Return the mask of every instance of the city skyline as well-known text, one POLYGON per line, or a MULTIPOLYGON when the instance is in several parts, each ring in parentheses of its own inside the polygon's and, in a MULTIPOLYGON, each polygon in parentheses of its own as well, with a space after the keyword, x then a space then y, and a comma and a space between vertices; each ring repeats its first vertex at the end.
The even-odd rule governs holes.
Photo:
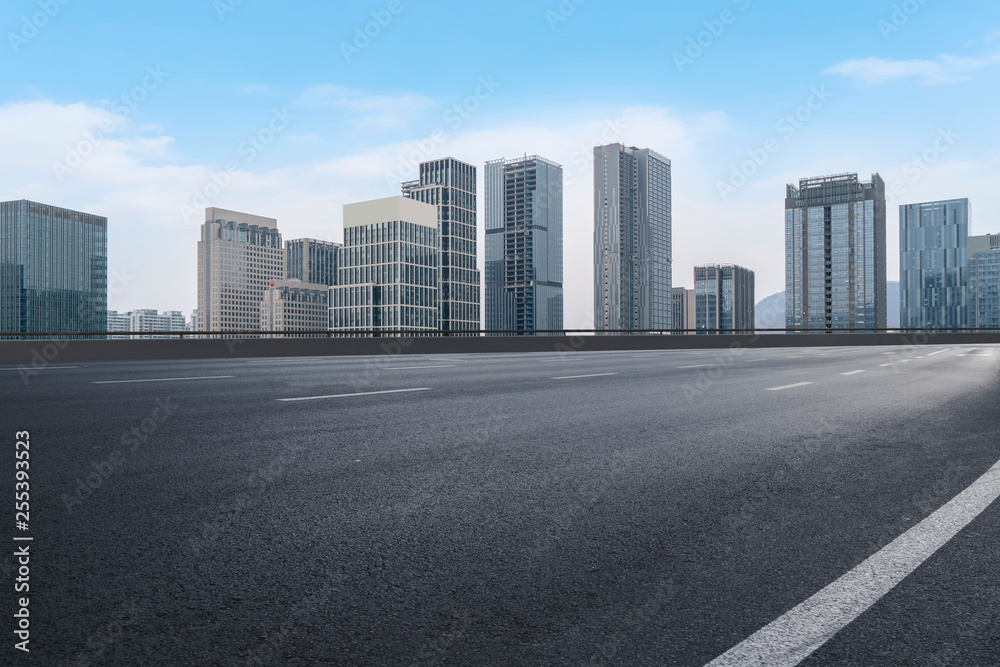
MULTIPOLYGON (((859 3, 809 9, 810 19, 824 23, 822 36, 787 33, 771 7, 730 3, 735 19, 693 59, 686 50, 720 15, 712 8, 638 3, 634 8, 657 25, 657 39, 633 46, 645 60, 662 63, 663 85, 649 85, 649 72, 618 67, 620 59, 579 48, 624 19, 608 8, 586 2, 565 18, 553 7, 517 2, 482 10, 502 25, 524 26, 512 39, 544 44, 561 55, 548 72, 522 71, 525 55, 499 62, 487 56, 492 34, 444 77, 427 70, 402 72, 397 63, 428 26, 465 21, 469 9, 408 6, 349 63, 341 50, 381 7, 312 7, 326 18, 316 24, 344 26, 322 41, 327 68, 287 66, 302 47, 262 55, 234 48, 209 72, 195 49, 175 40, 138 39, 141 29, 102 39, 117 20, 142 25, 137 8, 113 2, 82 13, 67 5, 31 40, 0 55, 12 75, 0 105, 4 144, 12 160, 3 172, 0 200, 33 199, 109 217, 109 269, 125 279, 108 306, 124 312, 135 308, 193 309, 195 259, 185 233, 198 227, 204 205, 255 212, 281 220, 288 237, 341 240, 341 204, 397 194, 401 183, 415 178, 417 163, 451 155, 477 166, 501 155, 542 154, 566 167, 566 325, 582 327, 593 313, 591 147, 614 142, 654 147, 674 161, 674 236, 676 275, 685 277, 694 265, 723 260, 755 268, 760 295, 782 291, 781 212, 773 194, 805 173, 876 172, 904 189, 888 206, 968 196, 979 212, 970 234, 996 233, 1000 198, 991 186, 1000 175, 988 111, 998 73, 993 25, 1000 23, 1000 8, 982 7, 975 22, 945 7, 925 4, 903 24, 885 33, 893 9, 859 3), (107 45, 70 57, 65 50, 78 32, 107 45), (190 103, 210 90, 219 100, 208 109, 190 103), (748 43, 776 44, 743 60, 748 43), (607 95, 580 96, 597 82, 607 95), (212 194, 219 193, 195 207, 195 192, 212 194), (723 201, 718 184, 736 188, 723 201), (693 62, 675 64, 675 53, 693 62)), ((163 11, 162 30, 184 23, 218 33, 219 49, 300 21, 285 10, 244 3, 219 17, 211 7, 179 4, 163 11)), ((896 226, 890 223, 887 247, 897 247, 896 226)), ((898 257, 889 253, 888 274, 896 276, 898 257)), ((30 17, 34 3, 19 3, 15 9, 30 17)), ((19 35, 21 14, 14 14, 9 30, 19 35)))

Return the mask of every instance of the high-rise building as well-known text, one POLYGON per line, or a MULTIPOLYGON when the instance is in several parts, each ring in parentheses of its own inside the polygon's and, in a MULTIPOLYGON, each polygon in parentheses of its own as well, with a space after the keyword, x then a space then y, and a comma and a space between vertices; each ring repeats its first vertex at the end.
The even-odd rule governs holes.
POLYGON ((198 293, 199 331, 222 332, 254 332, 260 330, 260 305, 265 289, 274 281, 283 279, 285 274, 285 254, 276 219, 208 207, 198 246, 198 293))
POLYGON ((477 259, 477 168, 450 157, 419 164, 419 180, 402 183, 402 190, 405 197, 437 206, 438 212, 438 235, 441 261, 438 286, 440 331, 478 331, 481 326, 480 289, 481 280, 477 259))
POLYGON ((0 333, 61 333, 94 332, 105 338, 107 322, 107 218, 25 200, 0 202, 0 333))
POLYGON ((713 334, 717 330, 749 333, 755 329, 755 275, 753 271, 732 264, 712 265, 695 267, 694 272, 696 301, 695 312, 695 329, 713 334))
POLYGON ((671 161, 652 150, 612 144, 594 148, 594 291, 595 325, 598 330, 668 330, 672 328, 671 179, 671 161))
POLYGON ((560 165, 537 156, 507 161, 503 159, 487 162, 485 172, 486 284, 486 330, 511 332, 563 331, 563 171, 560 165))
POLYGON ((674 287, 672 290, 672 330, 677 331, 690 331, 696 329, 696 322, 695 318, 696 308, 696 290, 681 287, 674 287))
POLYGON ((969 206, 968 198, 900 206, 900 326, 905 329, 922 329, 961 328, 969 325, 969 283, 968 274, 970 257, 968 252, 969 206))
POLYGON ((341 244, 322 240, 305 238, 286 241, 285 255, 286 278, 290 280, 298 280, 305 283, 331 286, 335 284, 339 251, 341 244))
MULTIPOLYGON (((329 300, 330 296, 330 286, 324 284, 306 283, 297 279, 289 279, 275 282, 265 290, 260 309, 261 316, 260 329, 265 332, 321 332, 329 330, 330 318, 329 300)), ((320 333, 300 335, 295 337, 326 337, 320 333)), ((280 334, 265 334, 264 337, 282 338, 287 336, 280 334)))
POLYGON ((341 251, 338 281, 330 290, 330 329, 340 332, 359 332, 355 335, 390 335, 395 331, 418 332, 435 332, 439 331, 438 312, 438 210, 434 206, 400 196, 344 206, 344 245, 341 251))
POLYGON ((886 281, 886 214, 885 183, 877 173, 870 181, 862 184, 855 173, 800 180, 798 187, 788 184, 785 203, 786 271, 786 327, 792 330, 858 329, 885 329, 887 320, 886 281))
POLYGON ((974 328, 1000 330, 1000 233, 980 236, 972 236, 968 238, 970 294, 969 325, 974 328))

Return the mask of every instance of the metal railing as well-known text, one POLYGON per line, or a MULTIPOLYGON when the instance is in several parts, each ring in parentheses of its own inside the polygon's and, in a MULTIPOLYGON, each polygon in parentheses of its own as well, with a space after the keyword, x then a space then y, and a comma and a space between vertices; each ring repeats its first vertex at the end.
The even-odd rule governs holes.
POLYGON ((1000 333, 1000 328, 966 327, 942 328, 832 328, 792 329, 780 328, 651 330, 647 329, 623 329, 619 330, 595 329, 523 330, 481 330, 435 331, 411 329, 279 331, 195 331, 89 332, 0 332, 0 341, 7 339, 29 340, 58 339, 136 340, 141 339, 194 339, 234 337, 243 338, 330 338, 437 337, 522 336, 566 336, 586 334, 610 336, 627 334, 668 336, 685 335, 702 335, 817 334, 872 334, 895 333, 903 334, 972 333, 1000 333))

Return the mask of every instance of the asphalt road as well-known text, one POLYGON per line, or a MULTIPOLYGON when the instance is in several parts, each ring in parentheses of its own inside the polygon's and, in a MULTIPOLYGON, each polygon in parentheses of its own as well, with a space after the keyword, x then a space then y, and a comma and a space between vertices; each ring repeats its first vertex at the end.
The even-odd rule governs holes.
MULTIPOLYGON (((1 431, 8 442, 0 491, 13 495, 15 431, 30 431, 31 523, 27 533, 15 531, 13 502, 2 538, 31 534, 31 653, 13 649, 14 591, 6 584, 2 664, 657 665, 705 665, 840 578, 953 499, 1000 461, 1000 348, 820 348, 715 352, 600 353, 58 364, 26 379, 15 367, 0 367, 1 431)), ((989 506, 931 557, 801 663, 807 665, 1000 665, 1000 501, 989 506)), ((11 583, 10 555, 0 565, 11 583)))

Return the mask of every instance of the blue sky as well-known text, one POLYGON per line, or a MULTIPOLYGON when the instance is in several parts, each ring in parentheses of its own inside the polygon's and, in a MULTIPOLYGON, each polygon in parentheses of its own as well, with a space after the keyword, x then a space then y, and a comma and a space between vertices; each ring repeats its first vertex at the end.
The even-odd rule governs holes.
MULTIPOLYGON (((191 309, 195 302, 195 250, 199 223, 189 212, 204 203, 274 217, 286 239, 307 236, 340 240, 342 204, 393 194, 415 159, 451 155, 478 164, 497 157, 537 153, 566 165, 566 325, 586 326, 591 310, 591 176, 586 158, 593 143, 615 141, 656 149, 674 161, 674 285, 690 285, 694 263, 737 262, 758 272, 758 298, 783 289, 783 184, 818 174, 859 171, 865 179, 874 171, 901 187, 891 204, 969 196, 974 234, 1000 231, 1000 145, 995 132, 1000 78, 1000 6, 993 2, 863 2, 813 3, 746 0, 701 2, 515 1, 484 3, 385 0, 347 3, 186 0, 147 3, 73 0, 0 2, 0 152, 0 199, 37 199, 110 217, 109 268, 125 277, 111 297, 111 308, 191 309), (354 41, 367 28, 374 37, 354 41)), ((889 278, 898 275, 897 215, 889 208, 889 278)))

